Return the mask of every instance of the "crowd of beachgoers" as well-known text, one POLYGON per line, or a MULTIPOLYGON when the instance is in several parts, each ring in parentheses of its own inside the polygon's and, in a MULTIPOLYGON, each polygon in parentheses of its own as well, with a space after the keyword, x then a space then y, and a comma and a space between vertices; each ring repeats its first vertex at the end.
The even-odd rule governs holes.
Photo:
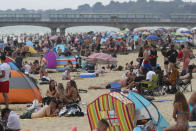
MULTIPOLYGON (((172 130, 180 131, 178 130, 186 131, 189 127, 189 121, 196 121, 196 106, 196 94, 194 91, 188 101, 183 93, 187 91, 187 87, 191 85, 191 81, 196 70, 196 65, 190 63, 191 59, 196 58, 193 52, 194 44, 194 33, 196 32, 186 29, 180 29, 176 28, 166 29, 162 28, 154 29, 139 28, 132 31, 125 30, 118 32, 104 32, 100 33, 88 32, 89 33, 58 35, 52 36, 48 34, 43 35, 35 34, 28 35, 24 34, 17 36, 12 35, 10 36, 2 35, 0 43, 7 43, 6 46, 0 49, 1 59, 2 64, 0 66, 0 91, 4 96, 6 108, 1 110, 1 116, 2 130, 17 131, 21 130, 20 121, 19 119, 31 119, 47 117, 54 117, 66 115, 85 116, 84 112, 78 111, 77 113, 71 114, 73 112, 63 111, 64 107, 73 107, 77 109, 78 103, 82 102, 81 92, 86 92, 93 89, 113 89, 117 91, 121 91, 125 95, 132 91, 136 92, 143 96, 150 101, 154 99, 154 96, 170 94, 175 94, 175 97, 173 105, 173 117, 176 122, 176 125, 168 127, 163 130, 168 131, 172 130), (7 95, 9 91, 9 74, 11 69, 6 62, 6 56, 12 57, 15 61, 16 66, 35 83, 48 84, 48 89, 42 99, 42 108, 38 107, 37 108, 39 101, 35 100, 26 113, 20 114, 20 117, 13 111, 9 109, 9 99, 7 95), (111 72, 126 71, 119 81, 114 81, 120 84, 117 90, 111 83, 104 86, 94 85, 89 85, 88 90, 78 90, 77 79, 78 76, 73 76, 71 72, 84 73, 94 73, 98 78, 109 71, 111 72), (54 78, 51 78, 49 74, 56 71, 47 69, 47 65, 48 63, 44 56, 52 49, 59 56, 75 56, 77 62, 75 67, 70 60, 64 67, 62 74, 62 80, 67 80, 66 88, 54 78), (89 61, 88 57, 96 53, 106 54, 114 58, 118 58, 118 55, 125 55, 133 53, 133 52, 138 53, 138 57, 133 62, 131 59, 124 65, 111 62, 101 64, 101 67, 96 66, 96 62, 89 61), (39 53, 39 58, 33 61, 28 61, 29 45, 39 53), (158 57, 163 57, 164 59, 163 63, 158 63, 157 61, 158 57), (35 79, 32 74, 39 74, 39 80, 35 79), (63 49, 58 45, 65 45, 63 49), (29 41, 34 44, 28 45, 29 41), (159 51, 162 53, 158 56, 159 51)), ((99 121, 97 128, 98 131, 106 131, 109 126, 108 121, 103 119, 99 121)), ((75 126, 72 130, 77 130, 75 126)))

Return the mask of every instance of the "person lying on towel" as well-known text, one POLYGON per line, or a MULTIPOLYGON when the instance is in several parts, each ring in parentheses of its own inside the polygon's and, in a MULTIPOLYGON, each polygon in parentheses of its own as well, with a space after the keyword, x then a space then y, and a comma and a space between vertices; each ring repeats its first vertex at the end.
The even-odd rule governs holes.
POLYGON ((46 105, 38 111, 37 112, 33 112, 36 110, 34 109, 33 109, 27 112, 20 116, 21 119, 32 119, 37 118, 50 117, 54 117, 58 115, 56 111, 57 102, 54 97, 52 100, 51 98, 51 101, 49 105, 46 105))

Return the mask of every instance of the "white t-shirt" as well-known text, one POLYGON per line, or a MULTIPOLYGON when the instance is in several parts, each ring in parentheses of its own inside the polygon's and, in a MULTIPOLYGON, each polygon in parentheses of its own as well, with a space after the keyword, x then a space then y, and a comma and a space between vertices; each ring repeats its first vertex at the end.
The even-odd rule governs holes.
POLYGON ((1 78, 0 77, 0 82, 4 82, 9 80, 9 77, 11 69, 10 65, 6 63, 4 63, 0 65, 0 74, 2 74, 2 71, 5 71, 5 77, 1 78))
POLYGON ((152 81, 152 75, 157 74, 153 71, 148 71, 146 76, 146 80, 152 81))
POLYGON ((11 111, 8 118, 7 127, 5 128, 13 130, 17 130, 21 129, 21 127, 18 115, 14 112, 12 111, 11 111))
POLYGON ((31 68, 32 67, 28 64, 25 64, 24 68, 25 70, 25 74, 28 74, 30 72, 31 68))

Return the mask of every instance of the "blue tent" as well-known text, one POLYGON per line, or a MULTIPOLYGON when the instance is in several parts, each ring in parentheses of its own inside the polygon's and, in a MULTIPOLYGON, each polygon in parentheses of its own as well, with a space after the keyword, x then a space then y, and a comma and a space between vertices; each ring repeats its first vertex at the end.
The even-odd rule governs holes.
POLYGON ((159 40, 161 38, 159 37, 154 35, 150 35, 146 38, 149 39, 159 40))
POLYGON ((156 125, 156 130, 158 131, 162 131, 164 128, 169 127, 169 124, 161 114, 158 110, 156 106, 151 102, 147 100, 147 99, 140 95, 134 92, 130 91, 127 97, 132 101, 134 102, 135 106, 135 112, 136 110, 135 119, 137 120, 148 119, 152 119, 154 124, 156 125))
POLYGON ((28 41, 27 40, 26 45, 33 47, 34 45, 34 43, 30 41, 28 41))

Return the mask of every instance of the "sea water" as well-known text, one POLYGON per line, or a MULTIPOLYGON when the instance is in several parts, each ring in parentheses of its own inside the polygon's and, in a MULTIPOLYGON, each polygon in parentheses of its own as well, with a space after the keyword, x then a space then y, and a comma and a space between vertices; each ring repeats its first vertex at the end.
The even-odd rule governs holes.
MULTIPOLYGON (((38 34, 36 33, 43 34, 50 33, 51 31, 50 29, 46 27, 32 26, 9 26, 5 27, 0 27, 0 35, 18 35, 26 33, 27 34, 38 34)), ((120 29, 112 27, 98 26, 79 26, 77 27, 66 28, 68 29, 64 30, 68 33, 80 33, 93 31, 95 32, 99 32, 114 31, 118 31, 116 32, 120 31, 120 29)), ((59 32, 59 29, 57 29, 57 32, 59 32)))

